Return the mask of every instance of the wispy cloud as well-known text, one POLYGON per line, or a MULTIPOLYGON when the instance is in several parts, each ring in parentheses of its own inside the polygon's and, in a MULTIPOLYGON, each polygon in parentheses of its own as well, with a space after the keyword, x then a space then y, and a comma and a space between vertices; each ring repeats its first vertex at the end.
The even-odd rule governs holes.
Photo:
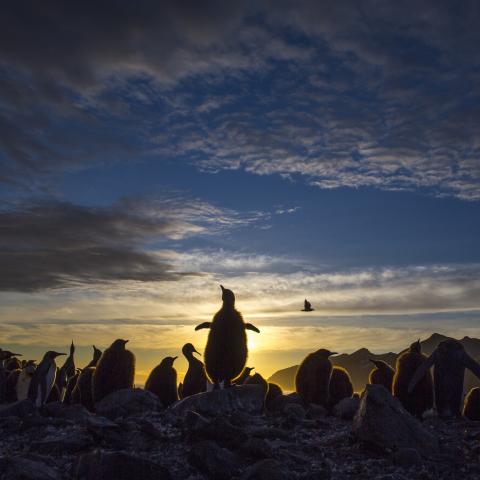
POLYGON ((0 290, 25 292, 79 285, 129 281, 145 282, 178 280, 180 276, 193 274, 191 270, 178 272, 165 259, 148 250, 148 245, 177 240, 196 235, 217 235, 261 220, 264 216, 261 212, 241 213, 231 210, 226 210, 200 200, 177 196, 148 202, 137 200, 125 200, 111 207, 90 207, 52 200, 48 200, 19 205, 0 210, 0 255, 3 273, 0 282, 0 290))

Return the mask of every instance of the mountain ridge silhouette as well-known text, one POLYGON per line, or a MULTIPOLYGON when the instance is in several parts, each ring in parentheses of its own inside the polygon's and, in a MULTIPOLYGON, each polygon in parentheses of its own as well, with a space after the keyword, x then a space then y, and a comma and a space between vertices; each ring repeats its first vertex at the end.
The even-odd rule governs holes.
MULTIPOLYGON (((372 358, 383 360, 394 368, 398 356, 408 348, 408 347, 397 353, 391 352, 380 354, 376 354, 363 347, 350 354, 340 354, 330 358, 333 364, 345 368, 350 374, 355 391, 359 392, 363 390, 368 380, 369 372, 374 368, 369 359, 372 358)), ((276 371, 273 375, 269 377, 268 381, 279 384, 284 390, 290 391, 295 390, 294 383, 295 375, 299 365, 295 365, 276 371)), ((422 347, 422 351, 426 356, 430 355, 439 343, 448 338, 454 338, 437 333, 433 333, 430 337, 420 342, 422 347)), ((480 361, 480 339, 464 336, 460 341, 465 348, 468 354, 478 361, 480 361)), ((479 386, 479 381, 470 371, 466 370, 464 388, 465 392, 475 386, 479 386)), ((413 337, 410 343, 416 341, 413 337)))

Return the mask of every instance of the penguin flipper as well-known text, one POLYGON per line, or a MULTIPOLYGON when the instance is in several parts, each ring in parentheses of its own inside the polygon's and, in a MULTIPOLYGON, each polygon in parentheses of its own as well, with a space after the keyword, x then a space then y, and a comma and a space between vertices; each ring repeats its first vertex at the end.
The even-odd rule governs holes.
POLYGON ((253 331, 257 333, 260 333, 260 330, 252 324, 250 323, 246 323, 245 325, 245 329, 253 331))
POLYGON ((466 368, 467 368, 480 379, 480 364, 469 355, 465 352, 464 359, 464 364, 466 368))
POLYGON ((195 327, 195 331, 197 331, 201 329, 210 328, 211 328, 212 323, 210 322, 205 322, 200 324, 195 327))
POLYGON ((434 351, 417 369, 410 382, 408 386, 408 393, 411 394, 415 387, 418 383, 424 376, 430 368, 434 365, 436 358, 436 351, 434 351))

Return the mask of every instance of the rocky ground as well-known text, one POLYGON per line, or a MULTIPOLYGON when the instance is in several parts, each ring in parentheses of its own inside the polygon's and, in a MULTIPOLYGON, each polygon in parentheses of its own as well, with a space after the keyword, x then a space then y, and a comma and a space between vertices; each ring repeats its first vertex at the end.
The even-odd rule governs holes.
MULTIPOLYGON (((461 419, 447 421, 434 418, 418 423, 376 390, 366 394, 354 420, 328 416, 322 407, 314 406, 303 408, 295 394, 281 398, 275 403, 273 412, 261 413, 261 399, 253 388, 238 387, 227 393, 211 392, 193 400, 181 402, 167 410, 161 409, 156 397, 142 390, 127 390, 104 400, 94 416, 82 407, 53 403, 36 410, 28 400, 0 408, 0 478, 7 480, 44 480, 67 479, 91 480, 178 479, 309 479, 313 480, 342 479, 378 479, 391 480, 414 479, 480 479, 480 422, 472 422, 461 419)), ((351 403, 336 413, 347 418, 352 416, 351 403)))

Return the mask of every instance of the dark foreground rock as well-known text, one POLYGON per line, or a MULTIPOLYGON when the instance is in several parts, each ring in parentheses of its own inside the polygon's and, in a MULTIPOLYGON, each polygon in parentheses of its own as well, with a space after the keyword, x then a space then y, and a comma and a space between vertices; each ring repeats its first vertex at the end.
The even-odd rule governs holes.
POLYGON ((438 452, 439 446, 437 437, 424 428, 421 423, 406 411, 398 400, 393 397, 382 385, 367 385, 361 399, 359 408, 353 421, 353 431, 360 440, 384 449, 414 448, 422 455, 429 456, 438 452))
POLYGON ((172 413, 182 415, 188 411, 193 411, 205 415, 219 415, 228 414, 235 411, 240 411, 255 414, 259 414, 263 411, 265 392, 261 385, 249 385, 235 386, 226 389, 200 393, 186 398, 174 404, 170 409, 172 413))
POLYGON ((125 417, 144 414, 157 411, 163 408, 161 403, 157 396, 150 392, 142 389, 134 388, 136 389, 125 389, 119 390, 108 395, 95 405, 96 413, 113 420, 120 417, 125 417))
MULTIPOLYGON (((356 479, 375 480, 425 480, 480 479, 480 424, 459 419, 445 421, 434 417, 413 425, 406 419, 387 420, 383 415, 404 415, 381 394, 370 393, 369 398, 363 400, 365 409, 361 420, 371 433, 381 431, 386 444, 380 447, 359 437, 356 423, 353 433, 353 422, 329 415, 320 407, 300 405, 293 395, 279 412, 253 413, 237 409, 216 414, 214 403, 204 414, 188 410, 178 416, 169 410, 158 410, 156 401, 150 402, 150 397, 136 393, 120 397, 130 399, 121 405, 135 405, 110 415, 114 420, 84 411, 81 407, 69 407, 59 404, 50 404, 25 415, 0 417, 0 480, 108 480, 163 479, 182 480, 233 479, 352 480, 356 479), (412 436, 411 428, 421 429, 433 438, 438 438, 439 449, 426 457, 417 445, 397 446, 391 441, 405 428, 412 436), (147 407, 143 410, 139 407, 143 401, 147 407), (368 423, 375 420, 382 424, 368 423)), ((418 437, 413 434, 411 442, 419 442, 418 437)), ((23 412, 16 405, 10 411, 23 412)), ((189 405, 204 405, 196 400, 189 405)))

